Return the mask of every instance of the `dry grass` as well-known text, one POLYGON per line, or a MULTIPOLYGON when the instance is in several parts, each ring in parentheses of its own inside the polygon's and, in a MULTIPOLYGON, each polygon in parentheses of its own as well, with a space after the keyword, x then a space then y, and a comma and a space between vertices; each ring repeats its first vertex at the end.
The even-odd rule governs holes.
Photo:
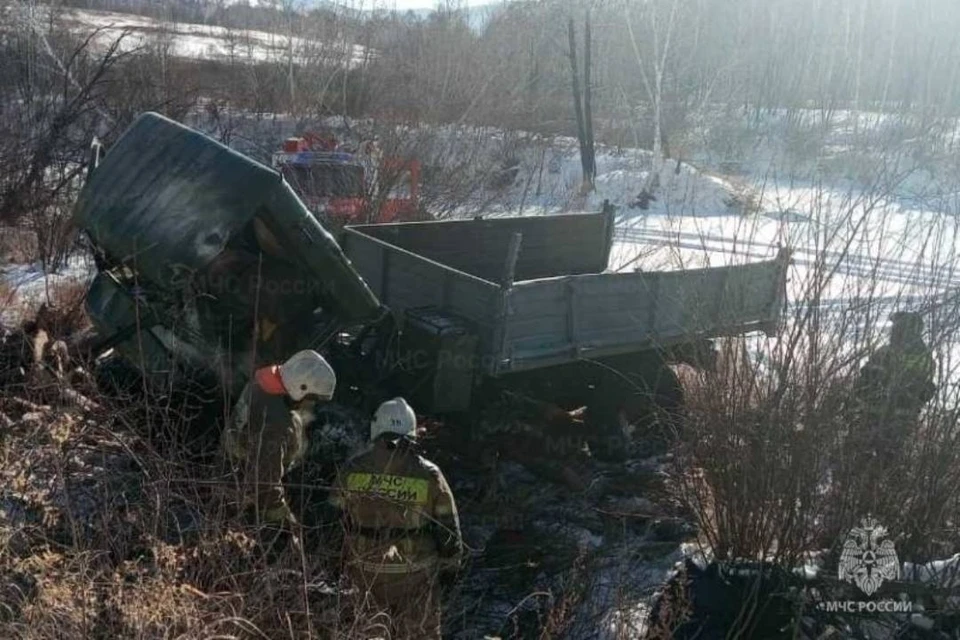
POLYGON ((690 581, 686 574, 685 567, 678 572, 675 578, 671 580, 659 596, 657 604, 657 610, 653 616, 652 622, 645 636, 646 640, 670 640, 679 628, 689 620, 693 607, 689 591, 690 581))
POLYGON ((795 565, 809 552, 829 547, 869 512, 897 533, 902 558, 923 562, 955 552, 960 541, 955 520, 956 487, 960 485, 960 451, 956 446, 960 425, 951 392, 933 401, 905 437, 904 445, 891 444, 889 462, 882 464, 863 448, 852 390, 852 374, 836 366, 831 375, 820 375, 814 380, 789 372, 785 383, 772 378, 785 375, 776 365, 763 374, 752 368, 735 374, 728 371, 709 374, 699 392, 689 396, 685 450, 700 472, 677 474, 687 501, 696 511, 709 546, 721 558, 767 559, 795 565))
POLYGON ((94 407, 71 403, 61 394, 51 394, 42 385, 70 383, 30 372, 26 388, 0 397, 0 417, 5 423, 0 444, 0 510, 0 577, 7 588, 0 590, 0 638, 282 638, 329 637, 324 630, 340 628, 339 638, 356 638, 367 622, 351 620, 351 596, 331 596, 319 587, 324 580, 336 585, 339 558, 329 550, 323 530, 302 534, 307 546, 265 547, 266 533, 237 512, 236 481, 217 462, 156 435, 186 424, 170 425, 174 404, 163 410, 151 410, 157 398, 96 395, 96 390, 72 383, 72 390, 96 401, 94 407))
POLYGON ((55 335, 60 336, 73 334, 88 329, 91 325, 84 308, 87 285, 83 282, 75 280, 62 280, 48 284, 46 291, 45 299, 26 309, 27 317, 35 317, 37 325, 55 335))
POLYGON ((765 560, 796 566, 808 553, 833 546, 861 518, 870 512, 896 533, 901 559, 923 562, 957 552, 960 542, 955 517, 960 477, 959 424, 954 390, 940 379, 942 393, 928 405, 901 447, 892 446, 890 462, 883 466, 863 449, 858 429, 859 419, 853 398, 852 381, 856 373, 834 361, 835 354, 813 369, 802 363, 788 364, 768 351, 767 367, 761 369, 756 362, 736 357, 713 372, 683 377, 688 395, 681 456, 674 479, 682 499, 696 514, 704 541, 717 558, 765 560))
POLYGON ((20 227, 0 227, 0 260, 10 263, 19 264, 31 264, 39 258, 39 249, 36 234, 20 227))
MULTIPOLYGON (((960 531, 957 520, 960 479, 960 428, 953 393, 931 402, 902 447, 891 446, 891 457, 883 464, 861 446, 851 391, 851 376, 838 372, 812 381, 792 372, 785 383, 776 381, 777 365, 764 372, 742 360, 736 365, 700 375, 696 385, 689 385, 683 437, 672 478, 677 497, 694 514, 703 551, 722 564, 756 561, 789 569, 799 568, 816 556, 824 563, 818 588, 832 586, 840 549, 848 531, 867 515, 874 515, 891 533, 900 561, 922 564, 960 552, 960 531)), ((746 600, 730 634, 749 630, 757 621, 753 605, 746 600)), ((947 598, 956 591, 947 583, 927 585, 928 593, 947 598)))
MULTIPOLYGON (((0 504, 6 515, 0 521, 0 579, 10 587, 0 591, 0 637, 36 640, 55 638, 333 638, 349 640, 382 636, 386 613, 359 601, 359 595, 339 578, 339 525, 302 530, 302 544, 268 548, 269 532, 254 525, 238 512, 237 480, 216 460, 156 434, 189 428, 170 415, 175 409, 150 410, 155 398, 106 396, 78 386, 99 405, 92 411, 63 401, 38 390, 0 399, 0 412, 11 421, 0 443, 0 504)), ((574 557, 568 575, 537 609, 539 614, 502 638, 535 638, 561 638, 577 618, 591 579, 588 557, 574 557)))
MULTIPOLYGON (((0 399, 0 416, 3 426, 0 451, 0 585, 0 637, 33 640, 52 638, 370 638, 381 634, 385 613, 364 605, 340 578, 339 523, 302 531, 300 546, 290 543, 271 550, 267 533, 238 512, 238 481, 214 453, 220 407, 206 411, 208 420, 185 420, 194 413, 177 398, 102 390, 85 378, 59 372, 49 348, 41 368, 30 365, 30 344, 19 352, 21 361, 5 365, 25 371, 0 399), (200 431, 200 444, 189 445, 185 434, 200 431)), ((543 608, 537 622, 542 638, 559 638, 576 617, 588 576, 584 558, 576 558, 570 577, 543 608)), ((55 288, 60 304, 44 307, 34 323, 56 340, 76 332, 86 322, 75 310, 75 287, 55 288)))
POLYGON ((10 285, 0 279, 0 309, 8 309, 12 308, 17 304, 18 298, 16 290, 10 285))
POLYGON ((682 466, 674 476, 682 498, 697 516, 704 542, 720 560, 748 559, 795 563, 824 536, 819 518, 826 506, 818 491, 828 452, 834 449, 839 431, 835 406, 805 406, 805 400, 793 394, 776 394, 762 374, 739 356, 739 349, 729 345, 717 371, 703 374, 696 388, 688 387, 682 466))

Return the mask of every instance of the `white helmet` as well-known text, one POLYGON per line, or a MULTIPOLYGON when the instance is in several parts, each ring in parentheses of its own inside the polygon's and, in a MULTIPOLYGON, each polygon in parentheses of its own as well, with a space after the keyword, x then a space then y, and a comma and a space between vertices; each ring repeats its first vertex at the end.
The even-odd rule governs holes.
POLYGON ((413 410, 403 398, 398 397, 383 403, 377 410, 371 425, 370 436, 371 442, 384 433, 393 433, 413 437, 416 432, 416 416, 413 410))
POLYGON ((295 354, 279 367, 280 379, 287 394, 293 401, 299 401, 310 395, 316 396, 325 401, 330 400, 333 396, 336 385, 336 376, 334 370, 320 354, 312 350, 304 350, 295 354))

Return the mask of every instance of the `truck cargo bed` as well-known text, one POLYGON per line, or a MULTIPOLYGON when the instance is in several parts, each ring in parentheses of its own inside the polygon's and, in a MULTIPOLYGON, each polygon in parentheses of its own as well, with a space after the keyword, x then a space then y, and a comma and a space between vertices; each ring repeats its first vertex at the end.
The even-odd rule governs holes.
POLYGON ((759 331, 775 331, 782 307, 788 258, 785 251, 774 260, 741 265, 679 271, 634 273, 605 273, 611 245, 614 215, 610 209, 597 213, 356 226, 347 228, 342 242, 346 254, 380 300, 398 314, 413 308, 434 307, 470 322, 478 336, 480 370, 491 376, 561 364, 582 358, 600 358, 705 338, 759 331), (509 249, 519 233, 519 252, 513 257, 509 249))

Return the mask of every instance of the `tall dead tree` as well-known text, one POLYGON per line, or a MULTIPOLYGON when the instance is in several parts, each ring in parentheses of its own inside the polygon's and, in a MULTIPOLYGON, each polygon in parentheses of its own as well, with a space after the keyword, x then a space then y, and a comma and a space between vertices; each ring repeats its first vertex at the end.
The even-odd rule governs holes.
POLYGON ((657 0, 641 5, 649 23, 650 43, 652 47, 651 55, 647 56, 642 55, 638 39, 634 32, 630 11, 625 12, 626 24, 630 40, 643 83, 653 108, 653 168, 649 175, 646 191, 650 192, 659 187, 661 169, 665 161, 663 141, 666 137, 663 132, 662 116, 663 106, 663 87, 666 67, 671 51, 671 44, 677 18, 678 0, 664 0, 670 2, 670 9, 665 25, 660 19, 657 0), (651 73, 646 72, 648 64, 651 68, 651 73))
POLYGON ((590 97, 590 83, 591 43, 589 14, 587 14, 585 29, 585 63, 584 74, 585 92, 581 92, 579 72, 577 63, 575 31, 573 17, 568 21, 569 56, 571 71, 571 81, 583 177, 582 192, 586 193, 593 190, 596 171, 592 123, 592 111, 590 97))
POLYGON ((584 72, 584 126, 586 137, 586 148, 588 152, 590 182, 592 186, 596 173, 596 167, 592 109, 592 86, 591 82, 592 60, 592 44, 590 15, 588 10, 585 16, 584 72))

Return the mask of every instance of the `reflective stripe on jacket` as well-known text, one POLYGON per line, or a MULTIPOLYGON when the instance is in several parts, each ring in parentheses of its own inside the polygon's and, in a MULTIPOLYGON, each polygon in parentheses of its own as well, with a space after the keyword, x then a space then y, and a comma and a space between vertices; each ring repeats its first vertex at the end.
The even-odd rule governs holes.
POLYGON ((458 515, 452 493, 440 469, 420 456, 402 441, 395 445, 386 439, 379 439, 372 445, 349 460, 338 473, 330 501, 342 510, 346 527, 345 543, 350 560, 367 572, 408 573, 433 568, 438 557, 459 559, 462 547, 458 515))

